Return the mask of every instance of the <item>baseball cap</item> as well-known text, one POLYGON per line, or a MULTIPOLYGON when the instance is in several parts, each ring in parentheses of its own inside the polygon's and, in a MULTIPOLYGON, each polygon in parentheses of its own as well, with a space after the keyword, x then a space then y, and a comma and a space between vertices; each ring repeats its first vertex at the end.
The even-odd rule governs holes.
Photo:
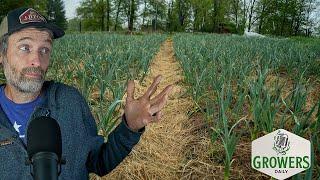
POLYGON ((0 37, 7 34, 9 35, 13 33, 22 29, 32 27, 37 28, 45 28, 49 30, 53 33, 54 39, 61 37, 65 34, 63 30, 59 27, 56 25, 52 23, 48 23, 48 21, 45 17, 35 10, 31 8, 28 8, 25 7, 21 8, 15 9, 9 12, 7 16, 4 17, 0 25, 0 37))

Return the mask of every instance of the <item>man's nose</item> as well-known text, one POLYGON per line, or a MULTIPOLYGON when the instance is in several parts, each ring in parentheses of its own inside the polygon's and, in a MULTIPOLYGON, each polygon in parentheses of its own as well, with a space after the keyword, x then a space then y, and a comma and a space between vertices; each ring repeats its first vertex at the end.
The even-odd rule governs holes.
POLYGON ((41 62, 41 56, 40 52, 36 51, 33 51, 31 57, 31 66, 35 67, 39 67, 41 62))

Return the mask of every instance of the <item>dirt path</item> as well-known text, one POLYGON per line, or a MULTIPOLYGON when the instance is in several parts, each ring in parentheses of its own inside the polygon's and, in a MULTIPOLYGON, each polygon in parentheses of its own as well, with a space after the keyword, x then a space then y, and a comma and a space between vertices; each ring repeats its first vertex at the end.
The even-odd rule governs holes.
POLYGON ((167 104, 163 112, 163 116, 160 122, 148 126, 138 145, 134 148, 132 153, 126 158, 124 162, 120 165, 111 173, 100 179, 178 179, 185 156, 183 152, 185 147, 191 140, 188 138, 189 130, 184 127, 188 120, 186 114, 192 105, 191 99, 187 97, 180 97, 186 91, 181 82, 183 77, 180 65, 174 57, 172 40, 167 40, 162 45, 159 51, 155 57, 151 65, 149 74, 142 86, 136 80, 136 97, 142 95, 150 85, 155 77, 159 74, 163 74, 163 78, 157 91, 155 94, 158 94, 166 86, 170 84, 175 84, 173 92, 170 96, 167 104))

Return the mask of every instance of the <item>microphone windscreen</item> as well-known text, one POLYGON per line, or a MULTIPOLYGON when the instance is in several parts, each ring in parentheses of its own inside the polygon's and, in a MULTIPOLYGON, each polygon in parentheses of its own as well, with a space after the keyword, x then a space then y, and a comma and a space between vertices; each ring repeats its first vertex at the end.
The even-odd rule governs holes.
POLYGON ((59 125, 55 119, 48 117, 42 116, 37 118, 31 120, 31 121, 28 126, 27 133, 27 151, 29 158, 32 158, 34 154, 35 154, 39 152, 51 152, 55 153, 58 157, 60 160, 62 152, 61 137, 61 133, 59 125))

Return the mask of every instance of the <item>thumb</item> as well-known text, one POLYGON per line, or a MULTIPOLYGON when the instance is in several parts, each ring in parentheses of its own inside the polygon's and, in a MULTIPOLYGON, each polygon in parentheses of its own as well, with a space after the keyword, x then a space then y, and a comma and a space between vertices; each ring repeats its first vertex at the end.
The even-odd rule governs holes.
POLYGON ((135 85, 133 80, 129 80, 128 82, 127 89, 127 96, 126 101, 129 102, 133 101, 134 99, 134 91, 135 85))

